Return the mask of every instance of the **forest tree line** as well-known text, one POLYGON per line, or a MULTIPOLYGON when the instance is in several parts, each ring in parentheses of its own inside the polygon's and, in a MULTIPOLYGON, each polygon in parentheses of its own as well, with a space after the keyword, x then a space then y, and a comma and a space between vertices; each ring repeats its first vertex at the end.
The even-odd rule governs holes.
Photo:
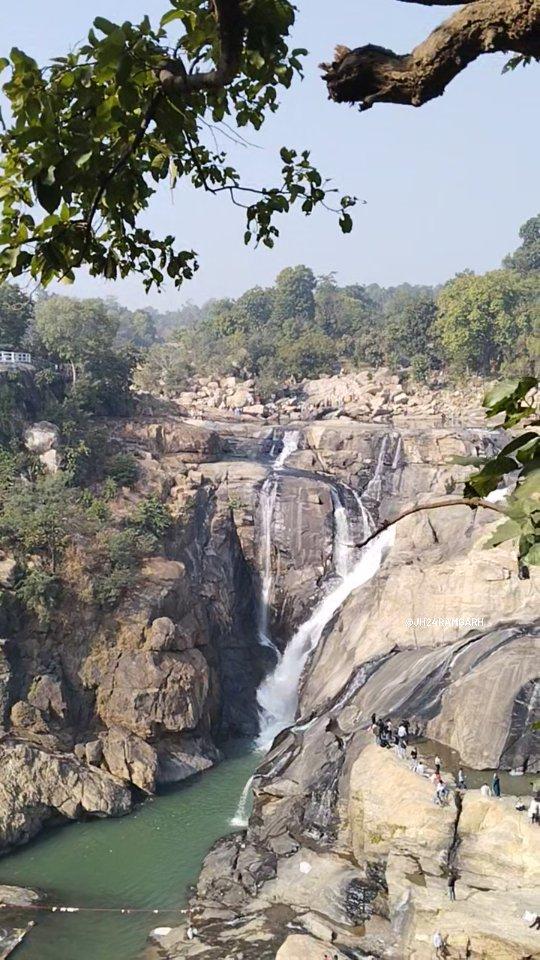
POLYGON ((129 408, 132 382, 141 389, 172 395, 186 388, 192 376, 254 375, 263 399, 292 382, 365 366, 389 366, 392 370, 407 369, 414 379, 426 381, 433 372, 444 371, 456 379, 473 374, 488 376, 530 374, 538 357, 540 302, 540 214, 527 221, 520 230, 521 246, 504 260, 502 268, 478 275, 466 270, 439 287, 405 284, 387 289, 376 284, 339 286, 333 274, 318 277, 305 265, 283 269, 271 288, 253 287, 236 299, 211 300, 200 307, 190 304, 164 314, 150 308, 131 311, 111 299, 86 299, 41 295, 34 301, 12 284, 0 286, 0 347, 28 347, 42 366, 37 379, 52 381, 59 366, 69 369, 71 405, 85 412, 106 415, 122 414, 129 408))

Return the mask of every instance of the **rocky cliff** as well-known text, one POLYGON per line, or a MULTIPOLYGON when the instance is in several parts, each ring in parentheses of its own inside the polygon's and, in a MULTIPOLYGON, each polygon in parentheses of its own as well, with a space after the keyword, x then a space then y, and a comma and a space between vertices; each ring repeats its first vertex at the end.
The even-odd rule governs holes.
POLYGON ((191 404, 216 419, 192 420, 176 405, 153 404, 136 418, 108 424, 111 441, 136 456, 141 472, 136 488, 122 492, 113 506, 120 516, 150 492, 168 504, 174 519, 155 556, 144 562, 134 586, 111 615, 80 599, 84 572, 77 545, 66 561, 77 592, 67 596, 46 631, 14 617, 4 622, 0 683, 5 728, 0 786, 0 840, 4 847, 32 836, 47 819, 124 814, 137 798, 216 762, 220 737, 284 728, 257 772, 253 815, 247 832, 219 842, 207 857, 191 910, 199 934, 192 944, 180 928, 161 938, 167 957, 309 958, 370 956, 387 960, 430 957, 432 932, 440 927, 456 956, 516 959, 534 955, 536 939, 518 917, 539 890, 531 853, 538 836, 509 800, 490 807, 472 790, 458 806, 434 807, 431 786, 391 753, 373 745, 368 729, 372 711, 396 721, 406 716, 417 734, 447 748, 468 767, 538 770, 539 752, 532 725, 538 705, 538 580, 520 580, 511 547, 483 550, 492 517, 454 506, 402 520, 377 556, 358 547, 380 521, 395 517, 409 504, 453 496, 468 472, 451 458, 493 450, 501 437, 480 427, 476 412, 463 424, 462 405, 447 392, 420 403, 395 380, 373 382, 366 374, 343 386, 338 382, 307 384, 278 411, 248 411, 240 416, 191 404), (444 898, 449 867, 460 872, 458 907, 444 898), (276 674, 283 671, 260 710, 261 681, 276 674))
MULTIPOLYGON (((219 842, 206 859, 190 911, 197 935, 193 944, 182 927, 158 938, 168 958, 241 956, 301 960, 331 956, 422 960, 433 955, 433 934, 441 931, 450 957, 516 960, 539 955, 538 935, 520 917, 539 905, 538 832, 510 796, 500 801, 483 798, 477 789, 453 796, 443 808, 433 804, 433 785, 392 752, 376 746, 369 730, 372 712, 398 723, 406 716, 428 758, 447 747, 445 777, 451 784, 459 762, 472 769, 539 770, 540 751, 532 723, 538 716, 538 665, 540 658, 538 579, 520 580, 511 546, 484 550, 493 518, 452 507, 410 517, 398 524, 393 545, 367 584, 350 591, 326 623, 301 675, 296 720, 278 736, 255 777, 254 808, 247 831, 219 842), (450 870, 457 876, 457 903, 448 902, 447 880, 450 870)), ((409 503, 448 496, 458 488, 465 471, 451 462, 452 457, 490 449, 501 440, 477 427, 395 421, 383 426, 344 419, 300 425, 299 449, 290 456, 276 496, 273 603, 274 626, 279 631, 283 595, 292 589, 283 579, 283 532, 296 536, 295 522, 279 523, 294 488, 297 504, 315 481, 358 495, 372 518, 392 518, 409 503)), ((311 582, 316 587, 300 606, 304 618, 333 587, 331 570, 336 551, 334 499, 334 539, 321 525, 317 539, 319 556, 312 555, 311 582)), ((360 539, 365 518, 357 511, 348 530, 360 539)))

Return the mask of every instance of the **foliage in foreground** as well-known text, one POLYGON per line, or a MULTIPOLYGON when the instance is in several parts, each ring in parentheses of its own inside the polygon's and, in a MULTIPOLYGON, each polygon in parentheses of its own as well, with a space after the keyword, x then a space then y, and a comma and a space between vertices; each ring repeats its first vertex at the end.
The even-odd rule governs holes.
MULTIPOLYGON (((157 26, 147 16, 139 23, 115 23, 97 16, 86 43, 42 68, 32 58, 16 47, 0 64, 9 74, 3 89, 14 120, 0 136, 3 159, 0 175, 2 226, 0 233, 0 279, 29 273, 45 287, 55 276, 71 282, 78 267, 86 266, 92 274, 114 279, 138 272, 147 290, 169 278, 178 286, 198 269, 196 255, 192 249, 177 250, 174 236, 156 237, 139 220, 161 184, 185 181, 196 189, 216 194, 224 192, 246 212, 245 242, 261 242, 271 248, 278 233, 276 219, 295 205, 306 215, 321 204, 327 206, 335 191, 312 164, 309 151, 282 147, 278 160, 280 169, 275 186, 258 188, 244 183, 221 145, 232 137, 229 122, 238 128, 249 126, 256 131, 279 106, 279 96, 302 72, 301 57, 307 52, 288 45, 296 8, 287 0, 254 0, 227 14, 228 4, 201 4, 196 0, 172 4, 157 26)), ((350 232, 353 197, 342 196, 333 205, 343 232, 350 232)))
POLYGON ((535 377, 526 377, 519 380, 503 381, 491 389, 486 395, 484 402, 488 418, 505 415, 501 426, 515 434, 496 456, 477 460, 481 468, 469 478, 464 490, 464 497, 485 497, 497 489, 501 481, 515 486, 512 492, 505 500, 504 509, 508 519, 497 528, 488 542, 487 546, 495 546, 506 541, 517 539, 520 570, 522 576, 527 577, 529 565, 540 565, 540 444, 538 398, 539 380, 535 377))

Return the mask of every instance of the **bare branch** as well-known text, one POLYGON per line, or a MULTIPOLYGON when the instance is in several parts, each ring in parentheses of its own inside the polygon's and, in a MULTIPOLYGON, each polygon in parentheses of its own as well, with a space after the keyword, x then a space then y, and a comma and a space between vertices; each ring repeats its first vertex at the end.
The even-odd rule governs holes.
POLYGON ((403 55, 379 46, 369 45, 350 50, 344 47, 337 48, 337 56, 333 64, 322 64, 330 98, 338 102, 360 103, 362 109, 367 109, 379 102, 419 106, 442 94, 449 83, 472 62, 482 54, 509 51, 533 57, 540 57, 540 0, 472 0, 446 20, 409 54, 403 55))
POLYGON ((424 504, 416 505, 405 510, 392 520, 384 521, 377 530, 369 535, 365 540, 358 544, 358 549, 367 545, 387 529, 395 525, 407 517, 422 512, 428 511, 434 509, 441 509, 456 506, 466 506, 473 509, 482 508, 495 512, 501 516, 508 518, 508 515, 503 507, 482 498, 455 498, 438 501, 435 501, 424 504))
POLYGON ((476 2, 476 0, 400 0, 400 2, 413 3, 418 5, 435 6, 462 6, 468 3, 476 2))

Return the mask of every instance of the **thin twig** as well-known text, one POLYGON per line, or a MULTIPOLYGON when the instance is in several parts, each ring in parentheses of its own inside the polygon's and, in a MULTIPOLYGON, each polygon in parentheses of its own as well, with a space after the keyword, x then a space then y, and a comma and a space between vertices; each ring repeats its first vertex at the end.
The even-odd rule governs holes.
POLYGON ((384 521, 379 528, 358 545, 359 549, 367 545, 387 529, 395 525, 407 517, 417 513, 433 509, 439 509, 454 506, 467 506, 475 509, 479 507, 485 509, 493 511, 506 518, 509 516, 503 508, 482 498, 455 498, 450 500, 436 501, 419 505, 409 508, 391 520, 384 521))

